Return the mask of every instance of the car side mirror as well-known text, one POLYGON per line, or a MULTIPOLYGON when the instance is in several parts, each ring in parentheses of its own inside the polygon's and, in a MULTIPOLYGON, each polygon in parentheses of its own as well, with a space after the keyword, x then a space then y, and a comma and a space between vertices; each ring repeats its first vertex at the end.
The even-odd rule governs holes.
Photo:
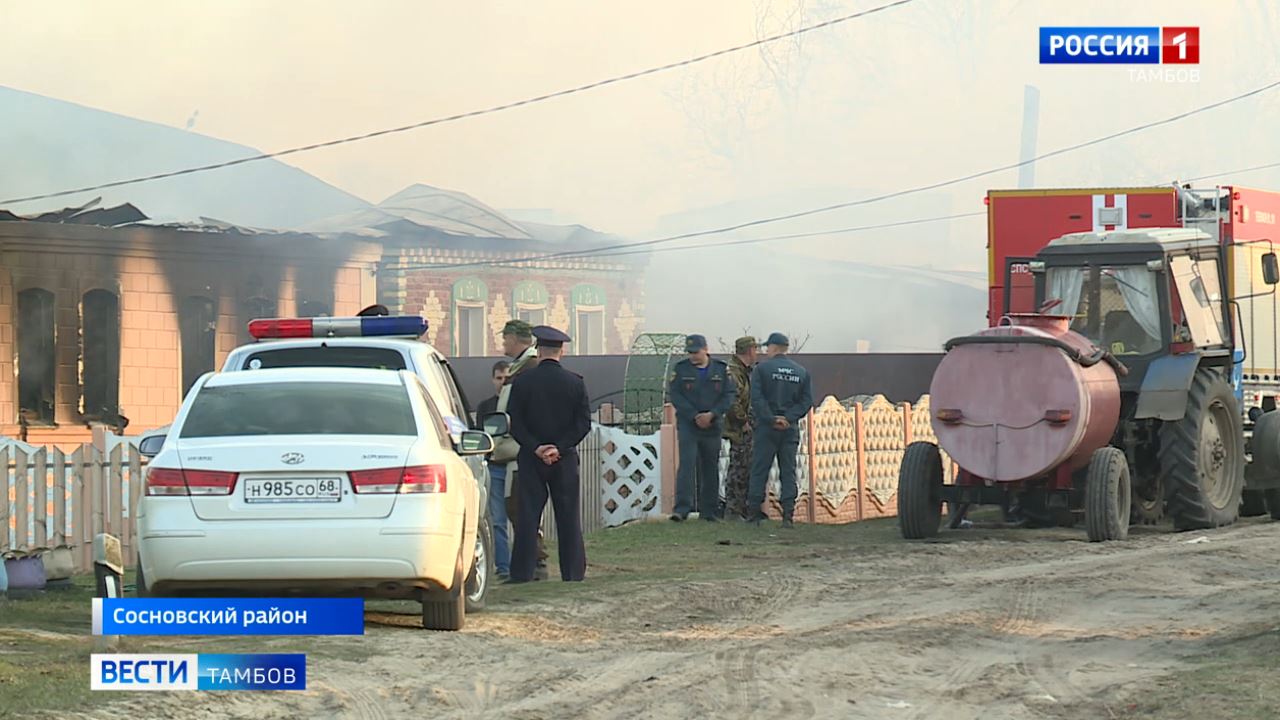
POLYGON ((1269 285, 1275 285, 1280 283, 1280 262, 1278 262, 1276 254, 1272 252, 1268 252, 1261 257, 1264 282, 1269 285))
POLYGON ((481 455, 491 453, 494 449, 494 441, 488 433, 474 430, 466 430, 461 433, 457 449, 458 454, 466 456, 473 455, 481 455))
POLYGON ((481 424, 483 429, 489 436, 496 437, 504 436, 510 434, 510 420, 508 415, 503 412, 487 413, 481 420, 481 424))
POLYGON ((139 443, 139 452, 141 456, 149 459, 154 457, 159 453, 163 446, 165 439, 165 435, 154 435, 143 438, 139 443))

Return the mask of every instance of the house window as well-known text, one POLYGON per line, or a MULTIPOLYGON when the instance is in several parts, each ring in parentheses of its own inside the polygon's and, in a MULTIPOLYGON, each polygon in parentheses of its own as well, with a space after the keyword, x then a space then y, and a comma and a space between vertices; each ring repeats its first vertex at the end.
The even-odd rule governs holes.
POLYGON ((196 381, 205 373, 213 370, 215 361, 217 315, 215 302, 211 298, 200 296, 190 296, 183 301, 180 309, 179 318, 181 341, 182 394, 184 398, 196 381))
POLYGON ((571 294, 573 313, 572 320, 573 328, 571 334, 574 342, 570 346, 575 354, 582 355, 604 354, 606 352, 605 321, 606 300, 603 290, 595 285, 583 284, 575 287, 571 294))
POLYGON ((516 285, 513 292, 513 302, 512 306, 515 310, 515 317, 534 326, 545 325, 548 302, 548 294, 546 288, 541 282, 525 281, 516 285))
POLYGON ((545 308, 533 309, 521 308, 517 310, 517 318, 527 323, 532 326, 536 326, 545 325, 545 308))
POLYGON ((297 311, 299 317, 328 317, 332 316, 332 305, 321 300, 315 299, 300 299, 297 303, 297 311))
POLYGON ((18 320, 18 403, 20 416, 29 424, 52 424, 54 420, 55 384, 55 297, 52 292, 36 287, 19 292, 17 300, 18 320))
POLYGON ((118 406, 120 371, 120 316, 119 297, 114 293, 100 288, 86 292, 82 299, 82 398, 81 414, 87 419, 108 420, 118 414, 118 406))
POLYGON ((249 322, 256 319, 265 319, 275 317, 277 312, 276 303, 272 300, 262 297, 250 297, 243 302, 241 314, 241 323, 239 334, 241 344, 248 344, 255 340, 249 335, 248 328, 249 322))
POLYGON ((464 357, 475 356, 482 356, 486 353, 487 337, 485 311, 488 298, 487 288, 482 281, 472 278, 466 278, 455 283, 452 294, 454 326, 453 331, 453 347, 455 355, 464 357))

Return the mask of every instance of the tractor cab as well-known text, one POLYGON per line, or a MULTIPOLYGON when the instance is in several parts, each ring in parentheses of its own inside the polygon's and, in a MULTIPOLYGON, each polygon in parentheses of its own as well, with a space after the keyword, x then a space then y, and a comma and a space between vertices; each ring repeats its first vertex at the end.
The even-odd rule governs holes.
MULTIPOLYGON (((1222 248, 1213 237, 1196 228, 1153 228, 1136 230, 1068 234, 1049 243, 1029 265, 1035 280, 1036 301, 1045 313, 1070 317, 1070 328, 1120 360, 1130 371, 1121 380, 1121 391, 1138 392, 1153 362, 1168 356, 1189 356, 1179 362, 1230 368, 1237 343, 1222 248)), ((1262 271, 1268 285, 1277 283, 1276 258, 1270 253, 1262 257, 1262 271)))

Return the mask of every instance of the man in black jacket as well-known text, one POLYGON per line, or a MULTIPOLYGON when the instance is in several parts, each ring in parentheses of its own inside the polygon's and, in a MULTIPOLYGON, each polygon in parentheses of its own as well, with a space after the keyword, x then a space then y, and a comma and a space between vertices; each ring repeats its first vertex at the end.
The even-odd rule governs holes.
POLYGON ((797 495, 796 466, 799 437, 799 421, 813 408, 811 382, 809 372, 786 355, 789 339, 781 333, 772 333, 766 341, 767 359, 755 367, 751 377, 752 412, 755 425, 753 436, 753 457, 748 504, 756 525, 765 518, 762 509, 768 475, 776 458, 779 469, 780 491, 779 500, 783 514, 782 526, 790 529, 797 495))
POLYGON ((580 495, 577 447, 591 430, 589 400, 583 378, 561 367, 563 344, 571 340, 567 335, 553 328, 541 326, 532 329, 537 342, 538 365, 517 375, 510 385, 508 410, 512 436, 520 446, 518 458, 518 517, 509 583, 521 583, 533 580, 537 554, 537 532, 539 522, 548 499, 552 502, 557 526, 561 580, 580 581, 585 577, 586 557, 581 526, 580 495))

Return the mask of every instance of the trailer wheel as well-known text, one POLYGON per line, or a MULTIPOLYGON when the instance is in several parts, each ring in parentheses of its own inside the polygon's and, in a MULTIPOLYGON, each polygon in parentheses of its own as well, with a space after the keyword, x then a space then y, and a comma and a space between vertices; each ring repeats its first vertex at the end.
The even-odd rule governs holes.
POLYGON ((943 481, 941 455, 937 446, 929 442, 914 442, 907 446, 900 469, 898 488, 898 513, 901 532, 904 539, 922 539, 937 536, 942 518, 942 505, 941 492, 943 481))
POLYGON ((1167 494, 1168 509, 1177 530, 1201 529, 1231 525, 1238 518, 1244 481, 1243 424, 1232 389, 1217 370, 1203 369, 1196 372, 1189 394, 1187 410, 1183 419, 1163 424, 1160 430, 1160 455, 1163 484, 1167 494))
POLYGON ((1092 543, 1127 539, 1131 511, 1132 493, 1129 468, 1124 452, 1114 447, 1104 447, 1094 452, 1089 465, 1085 490, 1085 522, 1089 539, 1092 543))
POLYGON ((1165 511, 1165 500, 1157 478, 1152 481, 1154 486, 1143 489, 1134 484, 1132 494, 1130 525, 1136 525, 1151 526, 1158 525, 1164 517, 1165 511))

